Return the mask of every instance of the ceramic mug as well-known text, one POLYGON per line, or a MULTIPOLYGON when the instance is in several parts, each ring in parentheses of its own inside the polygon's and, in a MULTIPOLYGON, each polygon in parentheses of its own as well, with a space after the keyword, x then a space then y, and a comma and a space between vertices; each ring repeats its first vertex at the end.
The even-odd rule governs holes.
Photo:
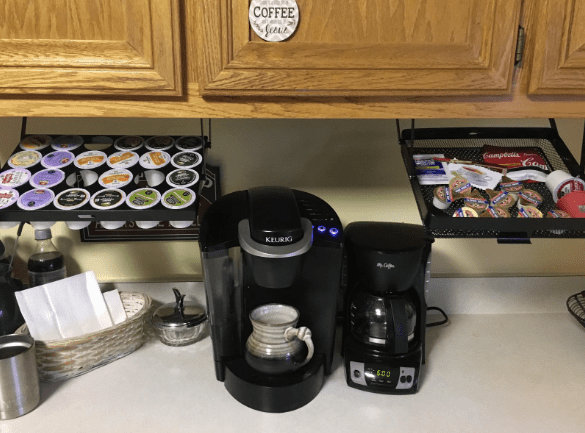
POLYGON ((255 308, 249 315, 254 330, 246 342, 246 350, 245 359, 251 367, 263 373, 272 374, 280 374, 294 371, 309 362, 314 353, 314 348, 311 331, 305 327, 295 328, 301 314, 294 307, 281 304, 267 304, 255 308))

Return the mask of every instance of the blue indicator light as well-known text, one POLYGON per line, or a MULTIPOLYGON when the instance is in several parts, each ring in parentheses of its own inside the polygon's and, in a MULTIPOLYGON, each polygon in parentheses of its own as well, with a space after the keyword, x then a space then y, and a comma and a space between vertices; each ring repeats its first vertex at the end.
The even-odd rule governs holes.
POLYGON ((339 230, 335 228, 331 228, 329 231, 329 234, 330 232, 331 236, 335 236, 334 237, 338 235, 339 231, 339 230))
POLYGON ((321 233, 324 233, 326 231, 326 227, 324 226, 320 226, 316 229, 321 233))

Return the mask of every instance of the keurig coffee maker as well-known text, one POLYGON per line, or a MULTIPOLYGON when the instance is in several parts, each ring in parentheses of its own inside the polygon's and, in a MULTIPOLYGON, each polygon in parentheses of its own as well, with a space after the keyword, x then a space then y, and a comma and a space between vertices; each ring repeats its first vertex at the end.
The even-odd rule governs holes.
POLYGON ((433 238, 427 235, 424 227, 410 224, 375 222, 356 222, 348 225, 345 231, 345 249, 347 257, 347 290, 345 298, 345 317, 343 333, 343 349, 347 384, 351 387, 372 392, 391 394, 412 394, 418 391, 421 366, 425 358, 425 335, 426 317, 425 286, 430 270, 430 255, 433 238))
POLYGON ((310 402, 319 392, 326 377, 331 371, 336 325, 337 300, 340 288, 343 255, 341 222, 333 209, 321 199, 311 194, 282 187, 259 187, 228 194, 212 204, 203 217, 200 234, 200 245, 217 380, 224 382, 229 393, 246 406, 265 412, 284 412, 296 409, 310 402))

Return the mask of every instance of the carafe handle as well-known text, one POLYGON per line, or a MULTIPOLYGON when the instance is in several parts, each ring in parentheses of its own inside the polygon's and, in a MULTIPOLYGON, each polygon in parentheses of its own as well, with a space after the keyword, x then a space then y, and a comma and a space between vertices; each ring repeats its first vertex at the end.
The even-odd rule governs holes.
POLYGON ((305 359, 302 363, 294 365, 302 366, 308 363, 313 356, 314 352, 314 346, 312 340, 312 333, 310 329, 306 327, 295 328, 291 327, 285 330, 285 337, 287 341, 291 341, 296 338, 302 341, 304 341, 308 349, 308 353, 305 359))

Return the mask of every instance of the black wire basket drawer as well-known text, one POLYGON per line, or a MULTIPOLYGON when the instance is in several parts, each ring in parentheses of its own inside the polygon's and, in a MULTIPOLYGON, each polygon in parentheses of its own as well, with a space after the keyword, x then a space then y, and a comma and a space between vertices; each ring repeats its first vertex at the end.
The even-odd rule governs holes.
MULTIPOLYGON (((422 154, 443 154, 448 158, 469 161, 482 161, 481 148, 485 145, 504 147, 517 147, 536 148, 552 170, 563 170, 576 177, 582 177, 582 169, 554 128, 414 128, 402 131, 400 140, 402 155, 423 223, 433 236, 445 238, 496 238, 500 241, 518 242, 527 241, 531 238, 585 238, 585 219, 577 218, 516 218, 518 211, 516 207, 511 208, 511 218, 453 218, 454 212, 464 205, 463 199, 456 200, 445 210, 437 209, 433 204, 433 191, 437 185, 420 185, 415 172, 413 155, 422 154)), ((543 198, 543 203, 538 207, 544 215, 556 207, 552 195, 543 182, 530 183, 529 188, 537 191, 543 198)), ((489 198, 485 191, 478 190, 485 198, 489 198)))

